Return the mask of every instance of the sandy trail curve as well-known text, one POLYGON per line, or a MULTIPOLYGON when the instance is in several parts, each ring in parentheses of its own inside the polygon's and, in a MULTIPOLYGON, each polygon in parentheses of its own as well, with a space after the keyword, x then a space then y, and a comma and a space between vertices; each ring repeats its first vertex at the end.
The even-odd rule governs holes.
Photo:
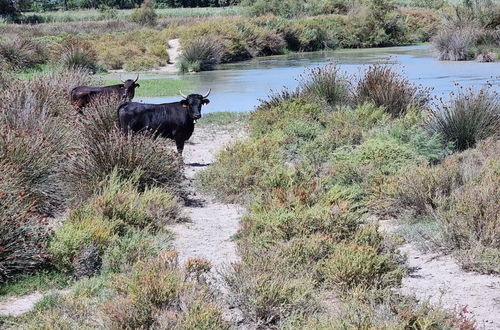
POLYGON ((44 295, 44 294, 37 292, 31 294, 20 297, 14 297, 8 298, 4 301, 0 303, 0 316, 4 316, 8 315, 13 316, 17 316, 22 314, 31 310, 34 306, 44 295))
POLYGON ((190 258, 200 257, 208 260, 216 267, 238 261, 239 259, 236 252, 236 246, 231 237, 237 232, 243 211, 241 207, 235 204, 225 204, 214 201, 210 196, 197 192, 192 183, 195 174, 205 168, 213 162, 217 153, 231 142, 238 138, 238 133, 218 129, 217 131, 206 128, 197 128, 184 150, 185 175, 188 181, 188 192, 190 201, 185 210, 191 221, 169 227, 175 234, 174 246, 178 253, 181 264, 190 258))
MULTIPOLYGON (((410 275, 402 280, 401 292, 406 295, 415 297, 420 301, 428 300, 433 304, 440 304, 445 308, 458 310, 466 306, 468 317, 472 316, 476 323, 477 329, 494 330, 500 329, 500 276, 479 274, 474 272, 467 272, 462 269, 451 256, 434 253, 423 253, 411 244, 406 244, 399 250, 408 256, 407 264, 410 269, 410 275)), ((390 232, 396 231, 398 225, 392 220, 380 221, 381 231, 390 232)))

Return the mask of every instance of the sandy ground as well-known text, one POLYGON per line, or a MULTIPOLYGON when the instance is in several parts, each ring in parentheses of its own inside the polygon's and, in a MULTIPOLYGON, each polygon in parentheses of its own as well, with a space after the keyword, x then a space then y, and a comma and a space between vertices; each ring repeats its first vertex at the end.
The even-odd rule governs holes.
POLYGON ((169 55, 169 63, 166 65, 157 69, 156 69, 152 71, 158 72, 174 74, 178 73, 177 60, 179 56, 180 52, 180 44, 179 39, 172 39, 168 41, 168 44, 167 51, 169 55))
MULTIPOLYGON (((400 249, 408 258, 407 263, 410 270, 409 276, 403 279, 401 291, 404 295, 415 296, 420 302, 428 299, 431 304, 440 304, 446 308, 458 310, 466 307, 468 317, 472 317, 476 322, 477 329, 500 330, 500 276, 484 275, 473 272, 467 272, 461 269, 451 256, 433 253, 423 253, 411 244, 406 244, 400 249)), ((397 226, 392 219, 387 221, 380 221, 382 231, 391 232, 396 230, 397 226)))
POLYGON ((13 297, 9 298, 4 301, 0 302, 0 315, 5 316, 3 315, 17 316, 22 314, 31 310, 36 303, 44 296, 44 294, 37 292, 31 294, 20 297, 13 297))

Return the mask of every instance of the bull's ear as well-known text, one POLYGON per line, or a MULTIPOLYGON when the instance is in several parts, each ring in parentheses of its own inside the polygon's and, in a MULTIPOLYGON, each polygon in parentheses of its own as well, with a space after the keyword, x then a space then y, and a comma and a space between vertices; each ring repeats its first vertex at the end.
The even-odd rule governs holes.
POLYGON ((208 99, 203 99, 203 104, 206 105, 210 103, 210 100, 208 99))
POLYGON ((135 86, 137 88, 141 87, 139 86, 141 85, 136 83, 135 86))
POLYGON ((187 100, 181 100, 180 102, 181 106, 186 107, 188 107, 188 103, 189 104, 187 100))
POLYGON ((126 86, 123 84, 119 84, 120 87, 123 88, 126 86))

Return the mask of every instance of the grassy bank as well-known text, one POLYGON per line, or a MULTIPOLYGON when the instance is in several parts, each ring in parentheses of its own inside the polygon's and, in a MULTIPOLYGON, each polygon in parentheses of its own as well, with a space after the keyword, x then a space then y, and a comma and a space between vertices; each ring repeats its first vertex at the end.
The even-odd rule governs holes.
MULTIPOLYGON (((411 182, 420 187, 413 175, 402 185, 411 168, 426 168, 432 164, 448 164, 461 154, 447 156, 459 147, 465 136, 448 136, 427 121, 428 102, 427 91, 410 84, 402 77, 383 67, 375 66, 368 69, 358 83, 334 66, 311 70, 297 91, 285 91, 271 96, 250 116, 250 138, 238 142, 219 154, 214 165, 200 175, 199 180, 206 189, 225 201, 237 201, 246 205, 250 212, 244 217, 237 239, 242 261, 226 272, 225 278, 246 318, 269 327, 284 328, 375 328, 379 329, 410 328, 424 329, 426 324, 441 328, 465 326, 470 321, 427 305, 417 305, 411 300, 394 293, 405 273, 404 260, 396 251, 396 242, 378 232, 376 218, 387 217, 405 218, 399 193, 415 191, 423 198, 428 190, 408 189, 411 182)), ((480 238, 462 234, 475 227, 467 225, 458 234, 457 229, 466 223, 453 217, 466 203, 465 191, 457 189, 437 206, 443 213, 433 214, 447 245, 457 256, 470 254, 469 246, 483 246, 475 260, 482 266, 494 264, 481 262, 480 255, 488 260, 500 250, 489 234, 498 229, 498 213, 491 208, 495 202, 483 195, 476 210, 470 212, 470 219, 481 212, 480 223, 490 229, 481 232, 480 238), (457 245, 458 236, 465 240, 457 245)), ((464 119, 468 124, 477 128, 475 138, 470 140, 469 147, 494 133, 478 123, 479 117, 464 119)), ((491 142, 479 147, 489 164, 498 162, 491 142)), ((484 177, 484 184, 493 190, 499 187, 492 177, 494 170, 484 177)), ((475 97, 491 102, 493 98, 485 91, 475 97)), ((491 110, 475 110, 473 103, 467 103, 466 113, 491 110)), ((471 178, 470 189, 479 189, 479 182, 471 178)), ((493 102, 492 113, 500 113, 498 102, 493 102)), ((497 117, 489 124, 500 125, 497 117)), ((426 180, 427 175, 419 174, 420 180, 426 180)), ((449 110, 458 116, 461 110, 449 110)), ((461 263, 465 267, 470 268, 470 263, 461 263)), ((413 195, 406 200, 416 201, 413 195)))
MULTIPOLYGON (((161 78, 153 78, 151 79, 140 79, 138 82, 141 86, 135 90, 135 97, 153 97, 170 96, 179 95, 179 90, 188 91, 197 89, 189 80, 183 79, 161 78)), ((107 79, 102 83, 105 85, 119 84, 120 80, 111 79, 107 79)))

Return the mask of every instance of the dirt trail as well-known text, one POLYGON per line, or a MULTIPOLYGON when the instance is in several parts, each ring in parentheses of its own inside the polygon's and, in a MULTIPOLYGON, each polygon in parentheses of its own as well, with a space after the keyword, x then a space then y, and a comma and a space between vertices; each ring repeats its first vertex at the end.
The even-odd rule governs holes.
POLYGON ((17 316, 22 314, 31 310, 34 306, 44 295, 44 294, 37 292, 31 294, 20 297, 14 297, 8 298, 4 301, 0 302, 0 316, 4 316, 8 315, 13 316, 17 316))
POLYGON ((233 262, 238 261, 235 245, 231 237, 237 232, 243 209, 237 205, 216 202, 209 196, 199 193, 191 183, 196 173, 212 163, 218 151, 222 149, 237 138, 238 133, 221 130, 213 131, 208 128, 197 128, 184 150, 185 173, 187 178, 190 202, 185 210, 191 221, 186 223, 178 224, 170 228, 175 234, 174 248, 179 252, 180 263, 184 263, 188 258, 201 257, 207 259, 216 267, 233 262))
MULTIPOLYGON (((463 271, 451 256, 434 253, 423 253, 411 244, 406 244, 399 250, 408 256, 407 263, 410 269, 410 275, 403 279, 401 291, 406 295, 414 295, 420 302, 428 299, 431 304, 440 304, 444 307, 458 310, 466 306, 467 316, 473 318, 476 322, 477 329, 495 330, 500 329, 500 276, 486 275, 463 271)), ((382 231, 391 232, 397 230, 397 226, 392 219, 388 221, 380 221, 382 231)))
POLYGON ((177 61, 180 54, 180 43, 179 39, 172 39, 168 41, 167 46, 167 52, 169 56, 169 60, 167 64, 164 66, 157 69, 153 70, 154 71, 165 73, 169 73, 173 74, 178 73, 177 61))

